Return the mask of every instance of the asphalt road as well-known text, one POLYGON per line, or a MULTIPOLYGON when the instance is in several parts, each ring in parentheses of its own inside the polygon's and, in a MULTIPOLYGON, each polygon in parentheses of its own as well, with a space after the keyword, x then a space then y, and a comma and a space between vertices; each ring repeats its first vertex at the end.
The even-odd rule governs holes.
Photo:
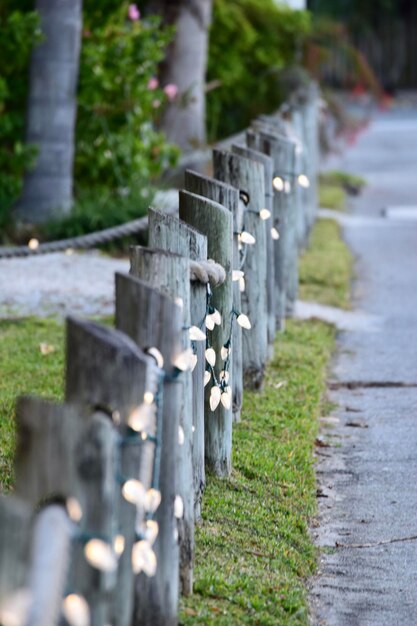
POLYGON ((352 218, 344 220, 344 235, 356 258, 356 276, 354 288, 355 308, 379 321, 371 328, 352 329, 339 334, 337 354, 329 378, 334 381, 328 396, 337 406, 323 422, 322 439, 331 446, 317 448, 317 469, 320 486, 318 527, 312 529, 317 542, 323 549, 318 575, 311 585, 312 624, 332 626, 413 626, 417 625, 417 110, 403 110, 379 115, 355 147, 349 150, 339 165, 342 169, 363 175, 368 181, 367 190, 353 203, 352 218), (406 218, 396 218, 398 207, 407 207, 406 218), (389 208, 390 219, 381 216, 382 208, 389 208))

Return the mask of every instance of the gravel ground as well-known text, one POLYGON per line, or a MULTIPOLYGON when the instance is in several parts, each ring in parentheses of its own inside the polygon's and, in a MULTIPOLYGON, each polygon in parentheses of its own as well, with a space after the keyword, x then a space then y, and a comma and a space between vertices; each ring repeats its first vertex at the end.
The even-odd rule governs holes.
POLYGON ((49 316, 61 317, 70 314, 92 317, 112 314, 114 309, 114 272, 128 272, 130 262, 126 259, 114 259, 107 257, 95 250, 83 253, 58 253, 22 258, 0 260, 0 318, 9 318, 35 315, 44 317, 49 316))

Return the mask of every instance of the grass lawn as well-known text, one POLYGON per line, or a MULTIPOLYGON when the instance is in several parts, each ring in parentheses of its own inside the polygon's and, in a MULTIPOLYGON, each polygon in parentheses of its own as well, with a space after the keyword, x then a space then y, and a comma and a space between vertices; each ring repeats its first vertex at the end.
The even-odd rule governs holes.
MULTIPOLYGON (((260 393, 245 392, 242 421, 234 430, 233 472, 229 480, 219 480, 209 476, 203 504, 204 523, 196 530, 195 594, 181 600, 180 622, 185 625, 193 624, 238 626, 244 624, 268 626, 308 624, 305 579, 315 571, 316 552, 308 533, 308 523, 316 508, 313 449, 322 402, 327 365, 334 346, 334 329, 322 323, 289 321, 285 334, 277 336, 275 356, 268 368, 264 391, 260 393)), ((11 489, 13 483, 12 460, 14 445, 14 406, 16 395, 31 393, 59 399, 63 394, 64 325, 51 320, 25 319, 0 322, 0 482, 3 492, 11 489), (39 347, 43 342, 56 348, 43 356, 39 347)), ((338 304, 347 302, 350 279, 350 260, 335 223, 321 219, 314 228, 311 249, 304 254, 301 264, 302 296, 338 304)))
POLYGON ((299 295, 300 299, 338 307, 348 309, 350 305, 351 280, 353 269, 353 263, 352 256, 341 238, 340 227, 335 221, 328 219, 319 219, 314 227, 311 238, 310 247, 301 257, 299 270, 300 286, 299 295))

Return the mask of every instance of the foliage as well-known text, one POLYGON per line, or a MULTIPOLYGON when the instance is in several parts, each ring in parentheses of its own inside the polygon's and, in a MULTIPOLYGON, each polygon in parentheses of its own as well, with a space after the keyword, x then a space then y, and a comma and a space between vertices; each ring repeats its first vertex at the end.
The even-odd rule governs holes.
POLYGON ((300 260, 300 298, 307 301, 314 301, 323 304, 348 309, 350 305, 351 281, 353 266, 353 261, 351 253, 342 239, 340 227, 335 221, 327 219, 320 219, 316 223, 312 233, 309 248, 305 251, 300 260))
POLYGON ((211 138, 228 135, 244 128, 258 114, 272 111, 280 103, 282 95, 279 77, 283 68, 296 62, 301 51, 303 40, 310 30, 310 15, 304 11, 295 11, 284 5, 277 4, 272 0, 214 0, 213 20, 210 35, 210 43, 208 67, 208 83, 215 88, 209 91, 207 101, 208 123, 208 133, 211 138))
POLYGON ((15 406, 16 398, 20 395, 35 394, 54 399, 61 399, 63 395, 64 345, 64 325, 50 319, 44 320, 31 318, 19 320, 0 320, 0 341, 2 348, 0 355, 0 491, 6 491, 11 488, 13 481, 13 457, 15 446, 15 406), (38 346, 44 342, 54 347, 55 351, 43 356, 38 346))
POLYGON ((345 190, 349 195, 357 195, 366 186, 366 181, 363 177, 338 170, 331 171, 320 174, 319 181, 320 185, 330 185, 339 187, 345 190))
POLYGON ((346 195, 344 190, 341 186, 330 183, 320 182, 318 190, 319 202, 319 206, 326 209, 331 209, 335 210, 342 211, 346 210, 346 195))
POLYGON ((166 167, 173 164, 177 156, 177 149, 166 144, 163 135, 154 130, 153 122, 167 98, 166 94, 159 88, 149 89, 149 82, 156 73, 158 64, 163 58, 171 32, 160 27, 160 20, 156 17, 134 21, 128 19, 128 3, 123 3, 109 13, 97 8, 97 3, 87 2, 85 8, 83 39, 79 78, 77 136, 75 166, 76 189, 104 184, 111 190, 132 190, 146 180, 153 179, 166 167))
POLYGON ((36 153, 35 148, 24 144, 24 115, 27 95, 30 51, 34 43, 40 39, 40 33, 37 14, 32 11, 26 12, 15 10, 6 2, 0 9, 0 164, 0 233, 8 225, 11 215, 11 206, 20 194, 23 173, 26 168, 33 164, 36 153))

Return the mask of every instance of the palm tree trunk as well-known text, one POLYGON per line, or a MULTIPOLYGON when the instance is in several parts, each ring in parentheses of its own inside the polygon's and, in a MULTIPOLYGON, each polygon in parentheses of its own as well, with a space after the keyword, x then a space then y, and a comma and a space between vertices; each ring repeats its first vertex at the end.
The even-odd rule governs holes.
POLYGON ((205 82, 208 48, 208 31, 211 18, 212 0, 178 0, 174 2, 170 0, 152 0, 149 5, 149 10, 161 15, 165 23, 174 24, 176 28, 174 39, 168 50, 167 57, 161 68, 161 81, 162 87, 172 83, 178 87, 178 95, 174 101, 168 105, 162 118, 161 127, 167 136, 168 140, 177 144, 185 151, 194 149, 205 144, 206 140, 205 95, 205 82))
POLYGON ((74 134, 76 111, 76 91, 78 76, 81 28, 82 22, 82 0, 36 0, 36 8, 40 15, 43 41, 32 51, 30 75, 30 86, 27 117, 26 141, 38 147, 39 152, 36 167, 25 175, 22 195, 16 206, 16 216, 24 222, 37 223, 68 213, 71 209, 73 198, 73 176, 74 134))

